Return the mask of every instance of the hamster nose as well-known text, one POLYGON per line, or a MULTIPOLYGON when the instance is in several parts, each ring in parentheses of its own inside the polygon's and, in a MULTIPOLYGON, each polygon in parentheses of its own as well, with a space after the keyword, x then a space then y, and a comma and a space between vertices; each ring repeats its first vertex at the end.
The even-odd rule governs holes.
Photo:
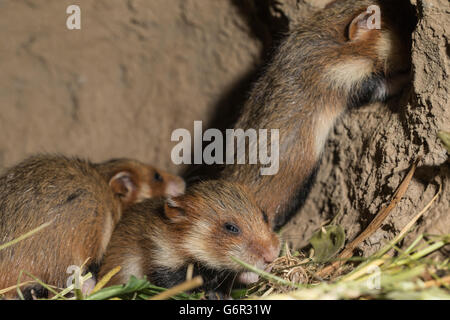
POLYGON ((263 256, 264 262, 268 264, 272 262, 276 259, 278 258, 279 252, 279 248, 277 247, 271 247, 270 249, 265 252, 263 256))
POLYGON ((184 194, 186 185, 184 180, 181 178, 176 179, 178 180, 169 183, 166 188, 166 193, 170 196, 176 197, 184 194))

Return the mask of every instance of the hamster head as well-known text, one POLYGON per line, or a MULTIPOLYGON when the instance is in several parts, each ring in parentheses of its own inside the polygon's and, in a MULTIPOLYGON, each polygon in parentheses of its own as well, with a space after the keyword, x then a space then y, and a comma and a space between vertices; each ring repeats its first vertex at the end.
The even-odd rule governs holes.
POLYGON ((278 257, 280 249, 280 242, 278 237, 269 226, 267 215, 257 206, 253 198, 242 185, 234 183, 219 181, 205 181, 188 188, 186 194, 179 197, 168 199, 165 204, 165 213, 174 227, 181 226, 179 244, 187 261, 194 261, 214 270, 234 272, 240 275, 238 280, 243 283, 250 283, 258 280, 258 275, 249 272, 231 257, 235 257, 262 270, 267 269, 267 265, 278 257))
POLYGON ((129 159, 115 159, 99 165, 103 170, 107 172, 107 178, 113 191, 121 200, 125 205, 129 205, 140 202, 146 199, 160 197, 174 197, 183 194, 185 190, 185 183, 182 178, 138 161, 129 159))
POLYGON ((369 58, 373 64, 374 71, 383 71, 388 75, 398 72, 404 72, 410 70, 410 53, 411 37, 414 27, 414 15, 406 10, 412 6, 404 1, 378 0, 351 1, 345 1, 350 4, 351 10, 345 6, 342 8, 350 12, 347 19, 343 21, 344 31, 344 36, 348 50, 369 58))
POLYGON ((299 52, 304 52, 311 64, 318 66, 313 74, 320 74, 320 85, 327 84, 327 88, 349 93, 358 96, 359 103, 352 103, 358 105, 378 101, 383 101, 387 98, 400 92, 410 80, 411 58, 411 37, 415 24, 415 17, 409 1, 400 0, 396 1, 388 0, 339 0, 333 2, 319 12, 308 22, 300 26, 294 33, 303 44, 299 44, 299 52))

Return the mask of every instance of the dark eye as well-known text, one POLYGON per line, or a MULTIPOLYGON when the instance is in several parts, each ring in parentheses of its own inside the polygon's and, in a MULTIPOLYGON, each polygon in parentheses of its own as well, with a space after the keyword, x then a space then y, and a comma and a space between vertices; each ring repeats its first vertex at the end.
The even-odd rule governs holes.
POLYGON ((269 222, 267 214, 265 211, 262 211, 262 214, 264 222, 267 223, 269 222))
POLYGON ((154 176, 154 180, 160 182, 164 181, 163 180, 162 176, 157 172, 155 172, 154 176))
POLYGON ((240 231, 239 227, 232 223, 225 223, 224 228, 230 233, 235 234, 237 234, 235 235, 240 234, 240 231))

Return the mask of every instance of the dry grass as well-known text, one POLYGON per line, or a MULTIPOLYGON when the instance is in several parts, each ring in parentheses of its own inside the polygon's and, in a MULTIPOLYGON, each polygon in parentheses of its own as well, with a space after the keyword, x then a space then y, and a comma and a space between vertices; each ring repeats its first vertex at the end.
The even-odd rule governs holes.
POLYGON ((424 209, 417 214, 392 241, 372 256, 364 258, 352 256, 354 249, 363 241, 375 232, 406 192, 417 165, 417 161, 394 195, 390 204, 380 212, 372 222, 354 241, 350 242, 337 258, 330 261, 326 264, 316 262, 313 254, 298 252, 292 254, 287 247, 285 255, 273 262, 271 276, 241 262, 246 267, 260 274, 262 280, 247 292, 247 297, 251 298, 276 299, 450 299, 450 258, 442 259, 442 255, 432 255, 450 244, 450 235, 420 235, 405 251, 396 246, 411 230, 417 222, 432 205, 439 196, 441 189, 424 209))

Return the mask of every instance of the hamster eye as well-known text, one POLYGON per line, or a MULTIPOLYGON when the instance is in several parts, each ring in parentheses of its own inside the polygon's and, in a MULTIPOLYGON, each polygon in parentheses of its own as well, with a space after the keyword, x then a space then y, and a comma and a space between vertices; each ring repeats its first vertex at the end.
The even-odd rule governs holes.
POLYGON ((262 213, 263 219, 265 223, 268 223, 269 221, 267 214, 265 211, 262 211, 262 213))
POLYGON ((235 235, 240 234, 241 231, 240 231, 239 227, 232 223, 225 223, 224 228, 230 233, 235 234, 237 234, 235 235))
POLYGON ((162 176, 157 172, 155 172, 154 176, 154 180, 158 182, 162 182, 163 180, 162 176))

